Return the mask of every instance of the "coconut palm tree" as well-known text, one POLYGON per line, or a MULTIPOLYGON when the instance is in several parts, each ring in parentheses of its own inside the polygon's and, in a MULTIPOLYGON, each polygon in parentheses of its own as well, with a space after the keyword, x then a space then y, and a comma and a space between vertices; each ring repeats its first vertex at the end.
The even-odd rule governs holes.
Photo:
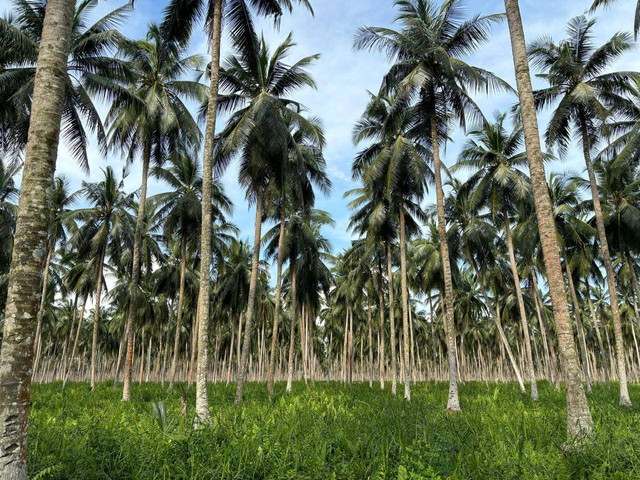
POLYGON ((538 109, 556 106, 545 134, 547 145, 558 149, 561 154, 565 153, 571 140, 573 127, 579 133, 589 180, 593 203, 593 208, 612 306, 612 313, 616 345, 618 373, 620 382, 620 406, 630 406, 624 359, 624 347, 616 287, 616 281, 604 223, 597 183, 591 155, 592 148, 600 139, 599 126, 609 118, 611 109, 623 108, 626 103, 621 95, 626 92, 629 79, 640 78, 637 74, 629 72, 603 72, 614 61, 632 48, 631 37, 625 33, 617 33, 601 46, 597 47, 593 44, 592 31, 595 21, 582 16, 570 20, 567 29, 568 38, 557 44, 546 38, 533 43, 529 50, 529 57, 535 66, 543 72, 542 77, 549 82, 549 87, 533 93, 538 109))
MULTIPOLYGON (((306 69, 319 55, 314 55, 303 58, 289 66, 284 61, 295 45, 290 34, 271 54, 264 38, 258 42, 254 33, 256 42, 235 41, 237 54, 229 58, 221 70, 221 86, 226 93, 220 97, 219 108, 235 110, 220 136, 220 163, 225 164, 238 155, 240 160, 239 180, 245 189, 247 199, 256 206, 254 241, 254 256, 251 283, 247 309, 245 333, 237 385, 236 402, 241 404, 250 346, 250 337, 254 321, 256 292, 260 251, 261 229, 266 192, 271 188, 280 189, 290 158, 289 154, 295 143, 292 133, 292 126, 302 125, 309 130, 315 129, 300 112, 303 106, 285 96, 302 87, 315 88, 315 83, 306 69)), ((317 135, 317 147, 322 147, 322 137, 317 135)))
MULTIPOLYGON (((158 222, 162 224, 165 239, 178 238, 180 263, 179 288, 176 322, 176 332, 174 346, 174 353, 169 376, 169 389, 173 389, 178 357, 180 334, 182 326, 183 312, 185 297, 185 276, 189 252, 196 251, 200 237, 201 217, 201 198, 202 180, 199 163, 194 152, 171 157, 169 168, 157 167, 152 170, 152 174, 167 183, 172 189, 168 192, 159 194, 149 198, 160 206, 157 214, 158 222)), ((215 181, 212 187, 212 210, 217 226, 226 224, 225 214, 232 214, 232 205, 230 199, 225 195, 223 186, 219 181, 215 181)))
POLYGON ((530 185, 527 177, 519 168, 526 164, 526 155, 521 150, 524 135, 522 127, 518 125, 509 133, 505 126, 506 114, 496 115, 494 123, 486 121, 476 129, 469 133, 470 137, 459 156, 455 169, 467 168, 473 172, 463 187, 472 191, 470 199, 472 208, 481 208, 486 207, 490 210, 494 223, 501 223, 504 227, 515 291, 524 339, 527 373, 531 386, 531 397, 536 402, 538 397, 529 327, 517 264, 510 219, 530 194, 530 185))
POLYGON ((448 325, 447 335, 450 378, 450 389, 447 408, 453 411, 460 410, 457 389, 455 347, 455 337, 453 329, 453 289, 451 273, 451 265, 446 238, 444 199, 441 176, 440 142, 447 139, 447 133, 454 120, 464 127, 468 116, 476 118, 483 116, 469 94, 470 89, 487 91, 492 88, 511 89, 504 82, 488 71, 469 65, 461 57, 470 54, 489 38, 491 26, 502 19, 504 15, 477 16, 467 21, 462 21, 461 0, 447 0, 440 7, 431 0, 397 0, 393 3, 400 9, 397 19, 403 27, 398 32, 385 28, 368 27, 360 29, 356 38, 356 47, 364 49, 376 49, 385 51, 397 61, 385 77, 383 83, 383 90, 389 91, 396 89, 407 94, 415 91, 419 99, 424 135, 430 141, 433 157, 439 232, 440 232, 445 288, 445 315, 448 325))
POLYGON ((572 440, 589 435, 593 428, 593 420, 580 379, 580 371, 577 359, 571 321, 569 312, 557 242, 555 225, 545 172, 533 91, 527 57, 526 44, 518 0, 505 0, 505 5, 515 69, 521 117, 536 213, 549 289, 556 323, 562 370, 567 387, 566 399, 567 403, 567 436, 572 440))
POLYGON ((89 203, 90 207, 73 210, 69 215, 74 219, 84 223, 73 236, 70 241, 79 252, 86 252, 86 256, 98 259, 95 265, 96 285, 93 310, 94 312, 91 361, 91 390, 95 388, 100 311, 103 283, 103 270, 110 245, 119 245, 130 229, 132 220, 127 209, 131 207, 131 197, 124 192, 124 177, 118 180, 112 168, 108 166, 104 171, 104 178, 101 182, 91 183, 83 182, 81 193, 89 203))
POLYGON ((374 97, 367 107, 354 132, 355 143, 370 139, 378 141, 367 149, 372 155, 365 156, 360 155, 356 161, 361 163, 353 168, 364 171, 362 176, 366 187, 381 190, 381 194, 390 202, 392 211, 398 211, 398 235, 400 243, 400 273, 404 343, 403 341, 404 369, 405 399, 410 401, 410 384, 411 372, 409 358, 410 349, 409 310, 407 275, 406 236, 407 236, 406 217, 411 216, 424 219, 420 203, 425 192, 427 181, 433 178, 433 173, 427 165, 427 159, 431 159, 431 151, 415 137, 416 112, 399 97, 393 95, 386 98, 374 97))
POLYGON ((9 278, 2 346, 0 352, 0 363, 3 367, 0 376, 0 423, 11 426, 0 441, 0 454, 4 459, 0 467, 0 477, 12 480, 23 480, 27 478, 27 433, 31 375, 37 297, 41 283, 42 263, 45 255, 48 225, 46 193, 54 173, 67 84, 67 66, 74 13, 74 2, 70 0, 50 0, 46 5, 30 110, 31 114, 16 225, 9 278))
MULTIPOLYGON (((223 17, 234 41, 242 43, 249 48, 255 48, 256 42, 250 6, 261 15, 271 16, 277 24, 284 9, 293 10, 293 0, 210 0, 206 1, 172 0, 163 12, 165 17, 162 27, 167 36, 184 45, 188 44, 193 27, 199 20, 203 20, 210 42, 211 60, 209 68, 209 96, 206 111, 203 158, 203 188, 201 248, 201 286, 198 299, 198 312, 204 318, 209 319, 210 275, 210 251, 209 240, 211 236, 209 230, 212 220, 209 208, 214 165, 214 149, 218 103, 223 17)), ((208 320, 200 323, 198 335, 197 413, 199 419, 205 423, 210 418, 206 382, 206 374, 208 362, 208 320)), ((309 0, 297 0, 305 6, 313 13, 309 0)))
POLYGON ((186 55, 186 48, 181 47, 165 36, 157 25, 151 23, 145 40, 127 41, 120 43, 120 54, 129 59, 134 81, 126 90, 121 91, 115 99, 107 115, 110 147, 126 152, 128 161, 132 161, 141 153, 142 165, 142 177, 134 239, 131 276, 131 301, 127 323, 127 355, 123 393, 123 401, 130 399, 130 387, 133 340, 131 332, 137 309, 135 292, 138 287, 140 273, 140 253, 147 192, 147 184, 150 162, 162 164, 169 153, 198 147, 202 133, 183 100, 203 102, 207 93, 206 86, 195 81, 184 80, 185 75, 201 67, 203 62, 199 55, 186 55))

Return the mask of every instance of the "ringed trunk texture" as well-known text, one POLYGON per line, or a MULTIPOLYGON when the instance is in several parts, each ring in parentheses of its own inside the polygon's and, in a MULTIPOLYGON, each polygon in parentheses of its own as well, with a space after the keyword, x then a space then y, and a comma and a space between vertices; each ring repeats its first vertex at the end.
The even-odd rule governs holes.
POLYGON ((570 442, 590 435, 593 429, 593 421, 582 384, 565 289, 556 235, 555 225, 542 158, 542 153, 526 48, 526 44, 518 0, 505 0, 505 5, 510 34, 526 147, 541 242, 556 325, 562 371, 567 388, 566 398, 567 404, 567 431, 570 442))
POLYGON ((445 287, 444 292, 444 304, 443 304, 449 373, 449 390, 447 410, 452 411, 459 411, 460 407, 458 394, 455 334, 455 328, 453 316, 453 288, 449 252, 447 241, 444 202, 444 196, 441 175, 441 163, 439 153, 439 145, 435 107, 431 113, 431 137, 434 160, 434 172, 436 188, 436 197, 439 239, 440 239, 441 260, 445 287))
POLYGON ((285 208, 283 203, 281 207, 280 224, 278 244, 277 271, 277 278, 275 298, 274 316, 271 345, 267 389, 269 394, 273 394, 276 360, 276 354, 281 305, 282 285, 283 249, 285 230, 285 208))
POLYGON ((48 0, 46 7, 35 77, 30 121, 8 286, 2 347, 0 353, 0 477, 4 480, 27 480, 27 431, 37 302, 40 291, 43 261, 46 253, 48 218, 47 191, 53 180, 58 149, 61 118, 66 85, 65 80, 75 2, 70 0, 48 0))
POLYGON ((588 173, 595 217, 602 258, 605 269, 609 294, 616 350, 616 357, 620 390, 619 405, 628 407, 632 406, 628 391, 627 377, 625 363, 625 353, 624 338, 622 332, 618 295, 615 280, 615 276, 607 240, 597 182, 591 159, 585 114, 582 110, 580 114, 582 138, 584 158, 588 173))
POLYGON ((254 230, 254 242, 251 273, 250 280, 248 302, 244 335, 240 359, 235 400, 236 405, 241 405, 243 400, 243 393, 247 375, 248 359, 250 354, 251 344, 251 337, 254 320, 258 275, 260 255, 262 216, 262 194, 260 191, 257 196, 255 221, 254 230))
POLYGON ((200 284, 197 307, 199 317, 198 326, 197 364, 196 383, 196 415, 199 422, 209 422, 210 416, 207 389, 207 377, 209 346, 209 328, 211 245, 211 233, 212 211, 211 202, 213 175, 213 159, 217 105, 218 101, 221 33, 222 7, 222 0, 214 0, 213 11, 213 32, 211 49, 212 55, 211 60, 210 87, 207 116, 205 126, 202 194, 201 258, 200 284))
POLYGON ((130 291, 130 298, 126 326, 127 351, 126 355, 124 371, 124 380, 122 402, 130 401, 130 390, 132 378, 134 347, 134 326, 137 314, 137 301, 138 289, 140 278, 140 253, 142 242, 142 233, 146 200, 148 175, 151 152, 151 140, 146 140, 143 152, 142 177, 142 182, 135 228, 130 291))

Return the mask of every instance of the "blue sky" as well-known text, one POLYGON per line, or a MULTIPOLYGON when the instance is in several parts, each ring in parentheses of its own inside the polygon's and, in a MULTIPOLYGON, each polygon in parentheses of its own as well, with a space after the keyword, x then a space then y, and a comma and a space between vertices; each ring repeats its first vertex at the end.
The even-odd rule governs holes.
MULTIPOLYGON (((325 127, 327 142, 325 153, 329 175, 334 185, 332 193, 327 197, 318 196, 317 206, 330 212, 335 220, 336 226, 326 231, 336 253, 348 245, 352 235, 348 232, 349 212, 342 194, 355 186, 350 179, 350 166, 356 150, 351 141, 352 126, 368 101, 367 90, 376 91, 389 62, 381 53, 353 51, 352 45, 355 31, 360 26, 391 26, 395 15, 392 0, 314 0, 315 18, 302 8, 284 17, 278 32, 266 20, 257 23, 273 47, 291 31, 298 45, 291 56, 291 60, 317 53, 323 55, 310 70, 318 84, 318 90, 301 91, 296 97, 315 115, 320 117, 325 127)), ((531 41, 544 34, 557 40, 563 38, 568 19, 586 12, 592 0, 562 0, 558 1, 520 0, 527 41, 531 41)), ((505 23, 495 27, 492 39, 467 61, 472 64, 491 70, 514 86, 515 82, 507 28, 505 23)), ((80 171, 64 144, 61 145, 56 174, 65 175, 75 188, 88 178, 94 181, 101 177, 100 168, 110 164, 119 172, 123 165, 121 159, 114 155, 104 158, 92 144, 91 149, 91 173, 88 177, 80 171)), ((620 0, 614 8, 599 12, 596 29, 597 41, 603 41, 617 31, 631 29, 636 0, 620 0)), ((237 184, 237 170, 232 163, 224 177, 227 192, 236 205, 232 221, 241 229, 241 238, 248 239, 252 236, 254 215, 245 202, 244 193, 237 184)), ((160 20, 165 1, 136 0, 136 7, 121 29, 125 35, 135 38, 144 36, 148 23, 160 20)), ((514 96, 502 94, 476 98, 486 116, 491 116, 494 111, 506 111, 516 100, 514 96)), ((477 13, 489 14, 504 11, 503 0, 467 0, 466 5, 469 15, 477 13)), ((578 149, 573 149, 565 160, 549 165, 548 170, 582 172, 583 166, 578 149)), ((443 159, 447 165, 453 164, 466 134, 460 131, 446 148, 443 159)), ((613 69, 640 70, 638 52, 634 51, 621 59, 613 69)), ((134 163, 126 182, 126 187, 130 192, 140 186, 139 163, 134 163)), ((206 37, 198 33, 192 38, 191 53, 207 54, 206 37)), ((100 2, 94 12, 96 18, 124 3, 110 0, 100 2)), ((166 186, 151 180, 150 194, 162 192, 166 186)), ((0 14, 11 10, 11 0, 0 0, 0 14)), ((231 53, 227 40, 223 44, 223 57, 231 53)), ((540 118, 541 130, 548 116, 543 114, 540 118)), ((431 195, 425 202, 433 202, 431 195)))

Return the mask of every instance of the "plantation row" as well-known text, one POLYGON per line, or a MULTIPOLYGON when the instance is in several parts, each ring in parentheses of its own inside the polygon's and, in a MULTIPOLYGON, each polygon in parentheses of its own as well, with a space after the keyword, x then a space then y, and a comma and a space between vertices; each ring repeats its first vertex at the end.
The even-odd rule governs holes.
MULTIPOLYGON (((134 4, 128 3, 96 19, 97 0, 15 0, 12 13, 0 21, 0 272, 0 309, 4 323, 0 363, 0 479, 27 479, 27 452, 38 460, 43 451, 26 449, 32 381, 52 384, 37 387, 46 400, 34 401, 31 413, 46 438, 70 428, 69 444, 49 445, 47 456, 77 456, 83 442, 106 441, 105 452, 118 456, 114 438, 95 439, 86 429, 111 428, 82 420, 81 429, 51 417, 52 428, 37 410, 55 412, 68 394, 81 410, 121 394, 122 406, 107 402, 108 415, 134 415, 136 389, 176 400, 175 382, 195 385, 193 409, 182 390, 183 417, 177 443, 203 435, 216 445, 221 420, 212 406, 207 381, 217 393, 234 384, 236 405, 244 404, 246 382, 266 382, 250 388, 272 406, 276 380, 290 393, 295 381, 369 382, 396 394, 401 384, 404 401, 354 386, 373 402, 414 413, 426 380, 447 381, 448 394, 435 396, 461 429, 459 384, 476 380, 477 403, 500 402, 501 385, 490 391, 492 382, 512 382, 531 399, 527 406, 541 416, 546 395, 566 399, 566 452, 590 448, 602 426, 585 392, 597 391, 598 408, 612 416, 612 394, 597 382, 615 385, 622 424, 634 422, 629 383, 640 379, 638 251, 640 232, 640 73, 613 67, 636 46, 632 35, 622 32, 598 43, 594 15, 607 1, 586 2, 587 14, 568 20, 565 39, 542 38, 526 45, 518 0, 504 0, 505 13, 467 16, 460 0, 396 0, 394 28, 362 27, 355 31, 354 48, 389 58, 389 68, 352 130, 358 150, 350 168, 356 188, 343 193, 351 211, 351 246, 336 254, 331 247, 332 213, 317 208, 317 196, 332 192, 322 122, 297 101, 303 90, 317 88, 312 72, 320 55, 297 58, 292 34, 272 46, 256 28, 257 16, 275 24, 293 8, 313 11, 309 0, 170 0, 143 38, 129 39, 121 31, 134 4), (55 169, 61 140, 86 172, 90 163, 90 137, 105 153, 122 157, 122 174, 110 166, 76 190, 55 169), (498 28, 508 28, 515 67, 515 86, 471 61, 498 28), (241 240, 222 178, 227 168, 237 168, 238 181, 255 213, 253 244, 241 240), (545 163, 579 146, 587 175, 545 173, 545 163), (476 102, 478 95, 509 95, 514 108, 487 118, 476 102), (191 54, 192 35, 203 24, 211 56, 191 54), (134 192, 124 188, 130 163, 140 168, 141 186, 134 192), (446 155, 455 132, 466 133, 458 155, 446 155), (537 74, 544 87, 533 90, 530 70, 537 74), (91 393, 68 383, 89 381, 91 393), (223 33, 230 40, 229 51, 221 52, 223 33), (551 115, 549 121, 539 125, 538 112, 551 115), (161 193, 150 194, 152 181, 161 186, 161 193), (436 204, 426 200, 432 187, 436 204)), ((405 447, 375 459, 383 465, 377 473, 331 464, 289 469, 260 464, 262 452, 247 448, 246 476, 291 478, 330 470, 335 478, 406 477, 419 467, 404 464, 405 447)), ((225 477, 218 462, 210 470, 189 452, 192 473, 171 471, 168 477, 225 477)), ((141 450, 130 457, 121 478, 153 478, 148 472, 133 474, 141 450)), ((448 462, 433 470, 427 462, 422 476, 451 475, 458 469, 448 462)), ((306 409, 332 406, 334 390, 321 399, 302 398, 306 409)), ((602 472, 637 472, 626 457, 615 470, 610 463, 602 472)), ((430 426, 409 439, 422 456, 431 446, 417 440, 430 426)), ((118 477, 116 466, 86 475, 118 477)), ((42 475, 54 474, 55 463, 41 460, 42 475)), ((81 478, 82 470, 63 464, 65 475, 81 478)), ((469 476, 471 457, 465 457, 462 477, 469 476)), ((180 454, 162 440, 168 456, 180 454)), ((510 389, 510 402, 524 402, 510 389)), ((260 432, 262 419, 247 429, 260 432)), ((165 422, 160 405, 153 410, 165 422)))

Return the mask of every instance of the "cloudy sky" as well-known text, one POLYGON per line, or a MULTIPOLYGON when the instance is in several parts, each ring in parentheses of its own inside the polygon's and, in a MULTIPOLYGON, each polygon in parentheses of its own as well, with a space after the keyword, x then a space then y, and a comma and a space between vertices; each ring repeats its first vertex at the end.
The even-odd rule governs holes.
MULTIPOLYGON (((321 58, 310 69, 318 85, 318 90, 302 91, 296 96, 312 113, 322 119, 327 139, 326 156, 329 174, 334 186, 330 196, 318 198, 317 206, 330 212, 337 224, 326 232, 336 253, 348 245, 352 235, 348 232, 349 212, 342 194, 355 186, 350 177, 350 166, 356 150, 351 141, 352 126, 363 110, 368 98, 366 90, 377 91, 382 75, 388 67, 387 59, 380 53, 355 51, 352 47, 355 30, 361 26, 392 26, 395 14, 392 0, 312 0, 315 16, 302 9, 284 17, 278 30, 264 20, 257 23, 272 47, 292 31, 297 45, 290 58, 292 62, 304 56, 320 52, 321 58)), ((557 40, 563 38, 567 21, 572 17, 584 14, 592 0, 520 0, 528 42, 546 34, 557 40)), ((492 40, 469 59, 469 63, 489 69, 514 86, 515 82, 506 22, 495 27, 492 40)), ((82 180, 97 181, 101 176, 101 169, 110 164, 119 172, 123 162, 116 156, 103 157, 93 144, 91 150, 91 172, 88 177, 83 174, 62 143, 57 166, 57 174, 66 176, 74 187, 80 187, 82 180)), ((615 7, 601 13, 595 30, 598 41, 603 41, 619 30, 631 30, 636 0, 619 0, 615 7)), ((133 38, 144 37, 149 22, 160 22, 164 0, 136 0, 135 8, 121 29, 124 34, 133 38)), ((241 238, 248 239, 252 232, 253 215, 244 199, 244 193, 237 184, 237 170, 232 164, 223 178, 226 188, 235 205, 233 221, 241 229, 241 238)), ((476 98, 487 117, 496 111, 505 111, 516 102, 515 97, 506 94, 476 98)), ((468 15, 497 13, 505 10, 502 0, 466 0, 468 15)), ((563 160, 550 165, 548 170, 582 172, 582 163, 576 148, 563 160)), ((447 146, 444 158, 447 165, 454 163, 465 132, 457 132, 452 143, 447 146)), ((135 190, 140 184, 140 163, 131 166, 125 185, 129 191, 135 190)), ((640 69, 637 50, 620 60, 614 69, 640 69)), ((102 0, 92 13, 96 18, 119 6, 123 2, 102 0)), ((197 33, 192 40, 191 49, 193 53, 208 54, 204 35, 197 33)), ((151 195, 162 191, 167 187, 153 180, 150 185, 151 195)), ((0 13, 10 12, 11 0, 0 0, 0 13)), ((232 52, 226 39, 223 48, 223 57, 232 52)), ((543 124, 546 118, 543 113, 540 120, 543 124)), ((427 203, 434 201, 429 197, 427 203)))

